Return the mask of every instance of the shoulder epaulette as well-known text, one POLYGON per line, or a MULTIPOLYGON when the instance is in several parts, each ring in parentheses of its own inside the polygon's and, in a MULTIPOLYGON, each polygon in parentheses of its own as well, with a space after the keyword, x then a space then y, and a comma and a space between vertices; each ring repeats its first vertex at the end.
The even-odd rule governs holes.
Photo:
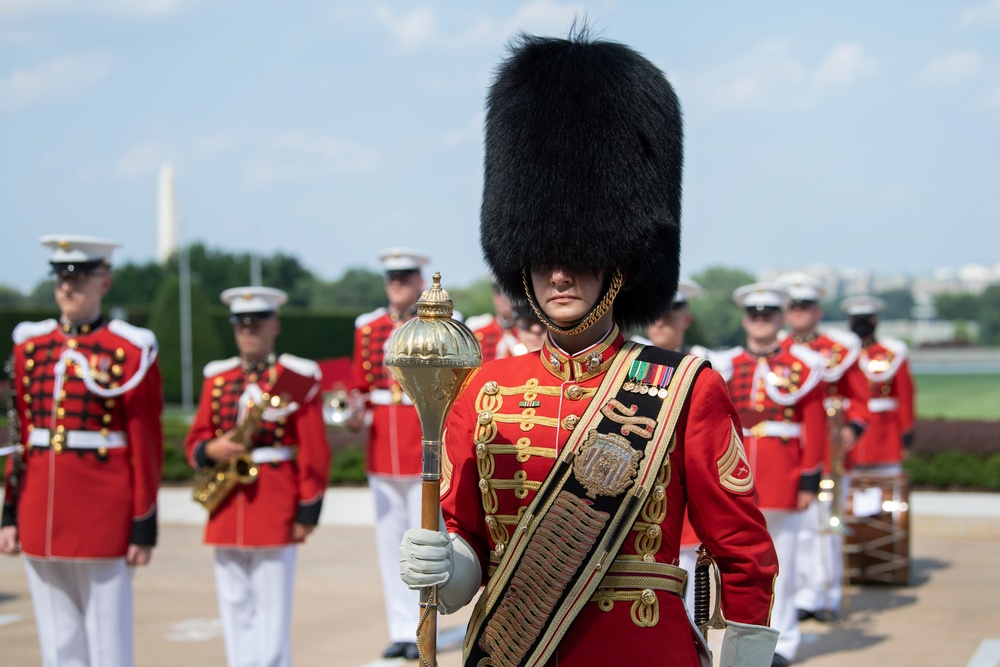
POLYGON ((319 364, 315 361, 284 353, 279 356, 277 360, 283 367, 305 377, 311 377, 318 381, 320 380, 322 376, 319 364))
POLYGON ((387 313, 386 308, 381 307, 373 311, 358 316, 355 321, 355 328, 359 328, 381 317, 387 313))
POLYGON ((487 326, 493 322, 494 318, 492 314, 487 313, 485 314, 477 315, 469 317, 465 322, 467 327, 474 332, 487 326))
POLYGON ((133 325, 118 319, 112 319, 108 324, 108 329, 117 335, 127 340, 137 347, 144 349, 156 350, 157 344, 155 335, 151 330, 133 325))
POLYGON ((43 321, 33 322, 22 322, 16 325, 12 333, 13 341, 17 346, 33 338, 50 333, 59 325, 56 319, 48 319, 43 321))
POLYGON ((240 361, 239 357, 234 356, 229 358, 210 362, 204 366, 203 371, 204 377, 208 378, 222 374, 239 366, 240 361))

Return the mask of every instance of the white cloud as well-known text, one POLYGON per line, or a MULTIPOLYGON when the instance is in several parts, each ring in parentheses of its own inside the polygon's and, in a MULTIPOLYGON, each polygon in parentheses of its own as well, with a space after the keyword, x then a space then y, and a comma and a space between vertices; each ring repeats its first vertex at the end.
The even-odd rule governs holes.
POLYGON ((867 74, 874 72, 877 68, 874 61, 867 57, 862 46, 856 43, 844 43, 836 46, 824 60, 813 77, 813 81, 817 89, 824 89, 832 87, 843 87, 849 85, 867 74))
POLYGON ((835 46, 817 66, 811 68, 798 56, 790 41, 774 40, 762 43, 752 50, 702 75, 680 73, 672 78, 688 85, 711 105, 720 108, 755 108, 773 106, 801 108, 813 105, 817 96, 831 90, 846 87, 878 69, 876 63, 866 55, 862 47, 854 43, 846 43, 835 46))
POLYGON ((966 26, 975 25, 1000 25, 1000 0, 991 0, 991 1, 969 7, 963 10, 960 15, 959 20, 960 25, 966 26))
POLYGON ((313 135, 300 130, 276 135, 268 143, 267 155, 251 158, 244 170, 244 177, 252 184, 261 184, 305 178, 333 173, 346 173, 355 174, 371 172, 379 163, 379 153, 375 150, 363 145, 328 136, 313 135))
POLYGON ((130 147, 115 163, 112 168, 112 173, 117 176, 125 178, 131 178, 142 177, 156 172, 164 158, 165 154, 162 148, 157 142, 148 140, 138 143, 130 147))
POLYGON ((16 70, 0 80, 0 110, 8 110, 28 107, 44 102, 68 99, 102 81, 110 72, 110 60, 107 56, 99 54, 80 54, 55 58, 30 69, 16 70))
POLYGON ((34 15, 77 15, 81 14, 143 18, 154 18, 175 13, 201 0, 88 0, 84 2, 77 0, 0 0, 0 16, 15 17, 34 15))
POLYGON ((969 78, 977 72, 982 64, 982 60, 977 54, 970 52, 955 52, 934 60, 922 69, 918 76, 919 81, 930 84, 947 84, 960 82, 969 78))
POLYGON ((433 10, 425 6, 418 7, 403 15, 398 15, 385 6, 377 6, 375 10, 375 17, 388 30, 400 47, 406 50, 412 50, 439 40, 436 24, 437 22, 433 10))

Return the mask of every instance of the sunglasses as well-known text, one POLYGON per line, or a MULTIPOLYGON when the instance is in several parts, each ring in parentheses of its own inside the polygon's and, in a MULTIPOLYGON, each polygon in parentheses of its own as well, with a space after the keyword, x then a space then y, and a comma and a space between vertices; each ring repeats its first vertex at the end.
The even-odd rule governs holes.
POLYGON ((761 308, 747 308, 745 312, 748 319, 758 319, 765 320, 770 319, 781 312, 780 308, 770 307, 765 307, 761 308))

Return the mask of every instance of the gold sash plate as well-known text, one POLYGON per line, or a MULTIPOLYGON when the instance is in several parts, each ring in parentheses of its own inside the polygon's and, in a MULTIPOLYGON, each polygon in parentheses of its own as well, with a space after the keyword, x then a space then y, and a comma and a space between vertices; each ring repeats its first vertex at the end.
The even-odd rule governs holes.
POLYGON ((594 498, 598 495, 616 497, 630 487, 637 474, 639 461, 644 452, 632 448, 627 438, 616 434, 601 434, 595 430, 591 430, 575 459, 573 465, 575 477, 586 490, 589 497, 594 498))

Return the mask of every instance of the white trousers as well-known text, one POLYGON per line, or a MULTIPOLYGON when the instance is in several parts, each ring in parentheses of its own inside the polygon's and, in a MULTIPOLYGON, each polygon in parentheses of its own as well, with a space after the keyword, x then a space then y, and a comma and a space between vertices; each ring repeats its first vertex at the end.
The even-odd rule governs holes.
POLYGON ((368 481, 375 502, 375 523, 376 543, 382 579, 382 586, 390 639, 391 642, 415 642, 420 611, 419 606, 419 592, 409 589, 401 580, 399 566, 399 549, 405 530, 421 526, 422 483, 419 477, 408 477, 402 478, 377 475, 370 475, 368 481))
POLYGON ((92 561, 56 561, 26 558, 26 569, 33 602, 43 667, 131 667, 133 663, 133 640, 132 569, 126 567, 124 558, 92 561))
POLYGON ((779 569, 779 574, 775 581, 774 602, 772 609, 770 626, 780 632, 775 652, 790 660, 794 660, 801 639, 795 602, 797 576, 796 572, 797 540, 802 514, 798 511, 762 510, 777 554, 779 569))
POLYGON ((225 644, 228 667, 291 667, 291 647, 290 636, 295 567, 297 551, 295 544, 279 547, 247 550, 216 548, 214 568, 219 609, 225 644))
POLYGON ((812 612, 829 611, 839 611, 842 603, 842 580, 843 574, 842 535, 829 529, 832 505, 832 500, 815 500, 803 514, 797 541, 797 589, 795 597, 795 608, 812 612))

